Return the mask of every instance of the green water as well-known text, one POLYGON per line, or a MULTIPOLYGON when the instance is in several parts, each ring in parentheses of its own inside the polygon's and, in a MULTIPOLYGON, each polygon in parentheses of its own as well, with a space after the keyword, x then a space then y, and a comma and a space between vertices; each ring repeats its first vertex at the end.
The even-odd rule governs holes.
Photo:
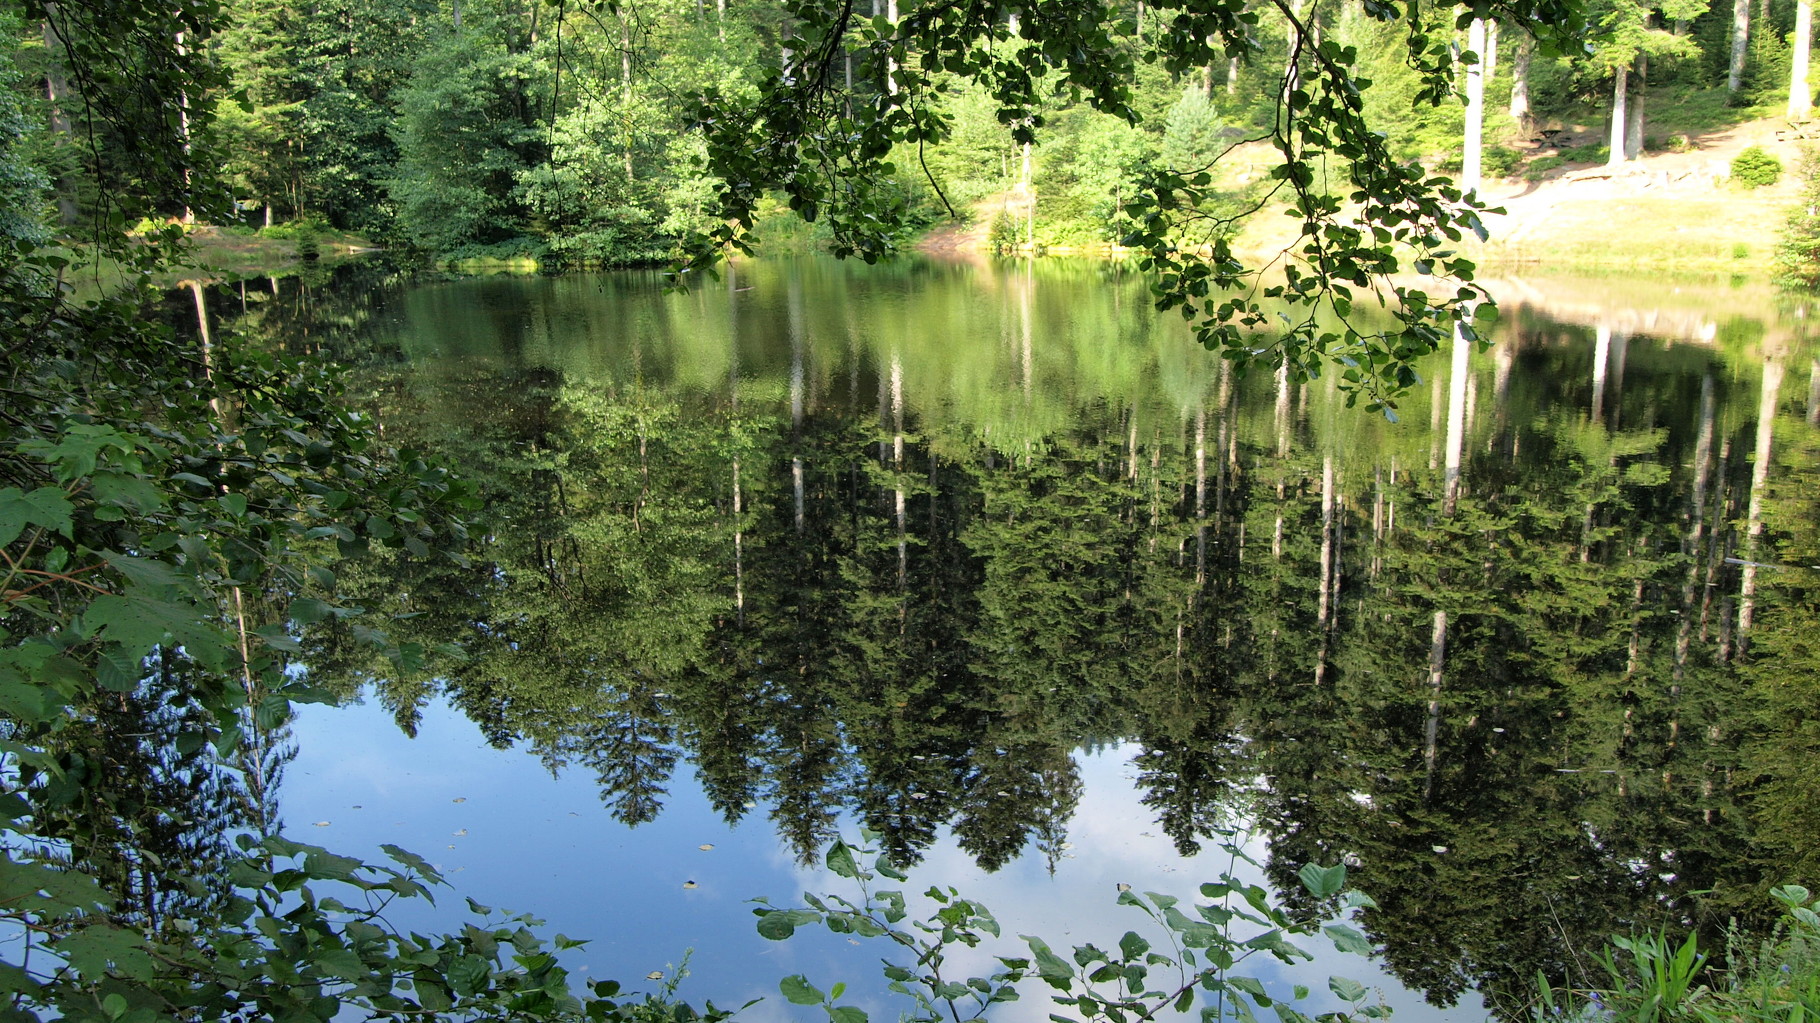
POLYGON ((864 823, 908 863, 954 849, 985 870, 1037 863, 1064 877, 1084 821, 1083 758, 1117 752, 1143 819, 1187 856, 1236 821, 1255 826, 1280 897, 1313 913, 1293 877, 1302 863, 1344 861, 1379 905, 1361 920, 1400 983, 1442 1004, 1475 987, 1506 1009, 1536 970, 1570 981, 1604 934, 1642 926, 1751 927, 1771 883, 1816 883, 1815 585, 1820 374, 1805 337, 1806 310, 1751 288, 1631 280, 1506 282, 1498 343, 1457 376, 1444 352, 1401 404, 1398 424, 1349 407, 1332 379, 1293 384, 1266 369, 1243 375, 1191 344, 1182 322, 1152 313, 1142 279, 1107 265, 862 267, 810 261, 746 265, 692 293, 666 293, 654 274, 416 282, 372 272, 338 283, 217 294, 224 329, 357 362, 356 397, 378 415, 387 439, 448 458, 481 487, 483 545, 467 570, 379 559, 342 573, 393 640, 431 659, 406 675, 331 634, 308 652, 317 681, 351 695, 363 687, 408 730, 447 702, 486 736, 594 789, 605 813, 636 829, 681 801, 809 857, 841 827, 864 823))

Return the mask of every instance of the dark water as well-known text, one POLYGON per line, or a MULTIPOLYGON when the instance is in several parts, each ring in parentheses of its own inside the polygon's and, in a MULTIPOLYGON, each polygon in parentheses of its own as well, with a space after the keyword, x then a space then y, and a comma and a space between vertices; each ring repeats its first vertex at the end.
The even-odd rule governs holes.
MULTIPOLYGON (((338 283, 215 293, 219 329, 347 360, 388 438, 453 460, 483 491, 486 544, 469 570, 376 560, 341 573, 396 642, 466 651, 406 674, 333 635, 309 651, 310 672, 367 707, 307 713, 283 798, 294 832, 319 821, 338 849, 390 840, 439 854, 463 891, 552 915, 556 928, 599 937, 593 971, 635 977, 697 947, 691 993, 737 1002, 789 972, 863 981, 878 951, 756 939, 740 901, 826 881, 793 865, 863 823, 912 870, 913 887, 951 879, 999 910, 1008 932, 1107 943, 1133 923, 1112 907, 1117 882, 1187 893, 1237 824, 1284 903, 1317 914, 1294 879, 1302 863, 1343 861, 1378 904, 1359 923, 1383 952, 1385 998, 1409 1012, 1424 997, 1466 1020, 1514 1003, 1535 971, 1576 982, 1603 935, 1638 928, 1760 926, 1770 884, 1815 881, 1814 672, 1816 373, 1800 308, 1753 287, 1617 280, 1505 282, 1498 344, 1458 374, 1440 354, 1394 424, 1347 406, 1334 383, 1235 373, 1150 309, 1141 278, 1099 265, 861 267, 817 261, 744 265, 720 283, 673 295, 651 274, 416 283, 369 270, 338 283)), ((1307 983, 1369 968, 1321 961, 1307 983)), ((1048 1013, 1035 990, 1004 1019, 1048 1013)), ((774 995, 757 1018, 789 1015, 774 995)))

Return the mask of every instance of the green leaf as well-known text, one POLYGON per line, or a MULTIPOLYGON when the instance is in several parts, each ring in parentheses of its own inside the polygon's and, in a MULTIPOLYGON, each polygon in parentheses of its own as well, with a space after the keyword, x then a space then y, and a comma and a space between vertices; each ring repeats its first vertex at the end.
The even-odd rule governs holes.
POLYGON ((1348 1002, 1356 1002, 1362 1000, 1367 994, 1366 988, 1358 982, 1348 978, 1334 976, 1329 978, 1329 988, 1335 995, 1348 1002))
POLYGON ((1323 931, 1333 942, 1336 948, 1344 952, 1370 956, 1373 951, 1370 941, 1360 932, 1349 926, 1341 924, 1323 926, 1323 931))
POLYGON ((839 876, 851 879, 858 875, 859 869, 850 847, 845 843, 837 839, 830 847, 826 855, 826 864, 829 870, 839 876))
POLYGON ((1338 894, 1345 886, 1346 868, 1343 863, 1327 867, 1322 867, 1311 863, 1303 866, 1298 874, 1305 888, 1317 899, 1325 899, 1338 894))
POLYGON ((62 489, 55 487, 42 487, 27 493, 16 487, 0 488, 0 546, 8 545, 20 536, 27 526, 36 526, 67 536, 71 533, 73 507, 62 489))
POLYGON ((836 1006, 828 1010, 833 1023, 868 1023, 868 1016, 863 1010, 852 1006, 836 1006))
POLYGON ((779 987, 782 993, 791 1004, 806 1005, 820 1004, 823 1000, 823 993, 808 982, 804 975, 794 974, 781 979, 779 987))

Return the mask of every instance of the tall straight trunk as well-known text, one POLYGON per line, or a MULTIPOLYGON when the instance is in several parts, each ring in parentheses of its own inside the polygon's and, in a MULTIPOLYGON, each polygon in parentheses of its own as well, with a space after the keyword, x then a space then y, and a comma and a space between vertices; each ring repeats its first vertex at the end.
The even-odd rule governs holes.
POLYGON ((1812 21, 1811 4, 1808 0, 1798 0, 1792 40, 1790 88, 1787 107, 1787 116, 1791 119, 1804 119, 1808 117, 1812 107, 1812 89, 1808 82, 1808 68, 1812 21))
POLYGON ((1432 797, 1438 765, 1438 736, 1441 713, 1441 695, 1443 690, 1448 617, 1444 610, 1436 610, 1434 614, 1429 663, 1429 676, 1428 685, 1430 697, 1427 708, 1424 750, 1425 775, 1424 798, 1432 797))
POLYGON ((1240 66, 1239 57, 1230 57, 1228 63, 1226 86, 1226 92, 1229 96, 1236 95, 1240 66))
POLYGON ((1713 377, 1710 371, 1703 376, 1699 428, 1694 456, 1695 473, 1689 503, 1687 536, 1683 543, 1683 554, 1687 561, 1687 570, 1684 576, 1674 658, 1673 677, 1676 690, 1684 679, 1697 614, 1695 602, 1703 543, 1706 497, 1710 472, 1716 406, 1713 377))
POLYGON ((800 535, 805 529, 805 470, 801 450, 801 439, 805 400, 805 372, 804 363, 805 343, 803 325, 803 301, 800 280, 792 277, 787 296, 791 350, 790 391, 793 451, 792 460, 793 519, 795 531, 800 535))
POLYGON ((1624 162, 1624 146, 1626 138, 1629 83, 1630 72, 1628 66, 1621 66, 1615 70, 1613 94, 1613 109, 1608 143, 1609 153, 1607 167, 1619 168, 1624 162))
MULTIPOLYGON (((631 29, 628 12, 621 11, 621 39, 622 101, 626 115, 630 115, 633 98, 631 29)), ((634 181, 634 171, 630 136, 622 142, 622 157, 624 174, 628 182, 634 181)))
MULTIPOLYGON (((892 96, 897 95, 898 89, 896 78, 898 67, 895 59, 888 57, 886 68, 886 85, 887 93, 892 96)), ((898 0, 887 0, 885 15, 891 25, 895 26, 899 19, 899 13, 898 0)))
POLYGON ((1643 149, 1645 110, 1645 93, 1648 69, 1648 59, 1646 55, 1638 54, 1631 79, 1631 100, 1627 114, 1625 138, 1625 158, 1632 161, 1641 160, 1644 155, 1643 149))
POLYGON ((1593 371, 1593 388, 1591 418, 1594 423, 1603 423, 1606 384, 1612 340, 1612 329, 1608 323, 1601 323, 1596 328, 1596 336, 1593 371))
POLYGON ((1727 93, 1734 94, 1740 92, 1748 48, 1751 17, 1750 0, 1733 0, 1733 21, 1727 83, 1727 93))
POLYGON ((1299 25, 1299 20, 1303 7, 1303 0, 1293 0, 1292 13, 1287 26, 1287 50, 1285 67, 1282 77, 1283 86, 1282 93, 1283 99, 1299 86, 1299 76, 1298 59, 1302 41, 1299 25))
MULTIPOLYGON (((893 351, 890 366, 891 405, 893 427, 894 508, 898 539, 897 548, 898 558, 897 583, 901 592, 907 586, 907 496, 903 481, 905 436, 904 429, 903 369, 900 356, 893 351)), ((900 612, 900 627, 902 624, 902 612, 900 612)))
POLYGON ((1455 514, 1461 487, 1461 467, 1466 415, 1466 391, 1470 368, 1470 343, 1457 326, 1454 333, 1448 393, 1447 426, 1444 459, 1444 514, 1450 518, 1455 514))
POLYGON ((725 26, 727 10, 726 0, 717 0, 717 35, 718 41, 724 44, 726 40, 726 30, 725 26))
MULTIPOLYGON (((47 19, 43 24, 43 35, 46 57, 45 81, 49 123, 53 134, 52 144, 59 148, 69 145, 74 136, 72 123, 65 105, 70 98, 70 91, 62 63, 62 50, 51 20, 57 16, 58 4, 50 3, 45 5, 47 19)), ((59 223, 66 228, 74 226, 79 216, 74 196, 74 182, 65 174, 60 174, 56 183, 56 201, 59 223)))
POLYGON ((1319 596, 1317 623, 1321 633, 1321 642, 1316 661, 1315 680, 1317 685, 1324 681, 1325 671, 1334 624, 1338 585, 1337 546, 1338 537, 1336 480, 1333 456, 1329 452, 1323 459, 1322 494, 1322 525, 1319 576, 1319 596))
POLYGON ((1486 24, 1486 49, 1481 55, 1482 59, 1484 80, 1489 82, 1494 80, 1498 59, 1500 22, 1493 20, 1486 24))
POLYGON ((1737 631, 1738 654, 1747 653, 1748 634, 1753 624, 1757 583, 1757 564, 1765 555, 1760 542, 1763 531, 1762 512, 1772 455, 1773 426, 1784 371, 1780 362, 1772 358, 1765 361, 1756 434, 1755 458, 1752 468, 1752 481, 1747 514, 1747 535, 1741 583, 1737 631))
POLYGON ((1806 411, 1806 421, 1811 426, 1820 426, 1820 356, 1811 360, 1810 371, 1809 393, 1806 411))
MULTIPOLYGON (((743 567, 743 515, 744 509, 740 459, 736 452, 731 461, 731 494, 733 523, 736 624, 743 627, 745 609, 743 567)), ((738 347, 736 336, 732 336, 728 347, 729 361, 728 393, 729 409, 737 419, 740 381, 739 374, 738 347)))
POLYGON ((1460 184, 1461 191, 1469 195, 1480 188, 1484 113, 1484 93, 1486 74, 1484 61, 1487 50, 1487 25, 1483 18, 1474 18, 1469 29, 1468 46, 1479 62, 1466 69, 1465 102, 1464 148, 1460 184))
POLYGON ((1534 38, 1526 31, 1520 31, 1518 42, 1514 50, 1511 65, 1511 90, 1508 111, 1511 118, 1521 130, 1527 130, 1530 124, 1531 108, 1529 93, 1529 77, 1534 48, 1534 38))
POLYGON ((1196 567, 1195 579, 1197 587, 1206 584, 1206 510, 1207 476, 1206 413, 1204 405, 1197 409, 1195 419, 1195 521, 1196 567))

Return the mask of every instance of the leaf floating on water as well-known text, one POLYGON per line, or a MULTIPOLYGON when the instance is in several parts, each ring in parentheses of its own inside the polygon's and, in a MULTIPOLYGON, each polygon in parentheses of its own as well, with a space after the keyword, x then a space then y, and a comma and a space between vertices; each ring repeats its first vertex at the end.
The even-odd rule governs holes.
POLYGON ((467 797, 455 797, 451 802, 458 803, 463 803, 467 801, 467 797))
POLYGON ((313 822, 313 826, 320 827, 325 827, 330 826, 331 822, 326 820, 323 821, 313 822))
POLYGON ((651 980, 661 980, 664 975, 662 971, 654 970, 646 975, 646 979, 651 980))
POLYGON ((453 832, 453 836, 459 837, 468 835, 468 829, 463 828, 453 832))
POLYGON ((694 889, 698 888, 698 884, 692 880, 688 880, 683 883, 682 887, 685 889, 694 889))
POLYGON ((697 847, 702 851, 711 851, 716 847, 711 843, 704 843, 697 847))
POLYGON ((356 804, 351 806, 351 810, 352 809, 358 810, 363 808, 360 804, 356 804))

